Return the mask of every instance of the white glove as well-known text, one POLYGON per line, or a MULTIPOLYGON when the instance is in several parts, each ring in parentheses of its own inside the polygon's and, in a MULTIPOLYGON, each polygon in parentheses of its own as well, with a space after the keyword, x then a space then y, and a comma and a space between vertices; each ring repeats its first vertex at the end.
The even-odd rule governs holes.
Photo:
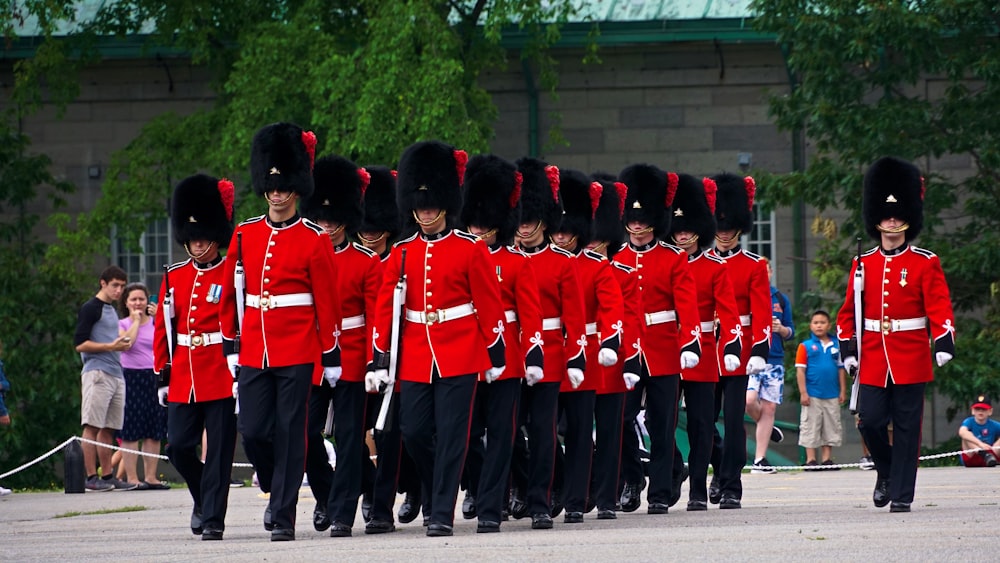
POLYGON ((157 389, 158 403, 163 407, 167 407, 167 399, 169 387, 168 386, 164 386, 157 389))
POLYGON ((843 365, 846 370, 851 374, 856 373, 859 367, 858 361, 855 356, 848 356, 843 361, 843 365))
POLYGON ((943 366, 953 359, 953 355, 947 352, 936 352, 935 355, 936 362, 938 367, 942 367, 943 366))
POLYGON ((681 369, 691 369, 695 367, 699 364, 700 360, 700 356, 694 352, 688 351, 682 351, 680 359, 681 369))
POLYGON ((618 361, 617 353, 613 350, 608 348, 600 348, 598 355, 598 362, 601 366, 608 367, 615 365, 618 361))
POLYGON ((532 386, 543 379, 544 375, 543 369, 537 366, 527 366, 525 372, 525 378, 528 386, 532 386))
POLYGON ((505 370, 505 366, 500 366, 498 367, 493 367, 486 370, 485 374, 485 378, 487 383, 491 383, 495 381, 502 375, 505 370))
POLYGON ((365 386, 366 392, 375 393, 379 391, 379 383, 377 379, 376 375, 374 371, 370 371, 365 374, 365 386))
POLYGON ((767 364, 765 359, 758 356, 751 356, 748 362, 747 367, 747 375, 755 375, 763 371, 767 368, 767 364))
POLYGON ((741 364, 740 357, 733 354, 726 354, 723 359, 726 371, 730 372, 734 372, 739 369, 741 364))
POLYGON ((239 398, 238 387, 238 382, 234 380, 232 387, 232 395, 235 401, 235 408, 234 412, 238 415, 240 411, 240 406, 238 396, 239 398))
POLYGON ((380 369, 375 371, 375 377, 377 381, 379 386, 383 385, 387 387, 395 384, 395 380, 390 377, 389 371, 386 369, 380 369))
POLYGON ((640 380, 640 376, 636 374, 632 373, 624 372, 623 376, 627 390, 634 390, 635 386, 640 380))
POLYGON ((584 375, 583 371, 577 368, 568 368, 567 373, 569 380, 573 389, 577 389, 584 380, 584 375))
POLYGON ((342 367, 323 367, 323 377, 328 383, 331 388, 335 387, 341 376, 342 372, 342 367))
MULTIPOLYGON (((226 361, 231 375, 234 380, 237 376, 237 368, 239 364, 239 354, 228 354, 226 357, 226 361)), ((234 394, 235 397, 235 391, 234 394)))

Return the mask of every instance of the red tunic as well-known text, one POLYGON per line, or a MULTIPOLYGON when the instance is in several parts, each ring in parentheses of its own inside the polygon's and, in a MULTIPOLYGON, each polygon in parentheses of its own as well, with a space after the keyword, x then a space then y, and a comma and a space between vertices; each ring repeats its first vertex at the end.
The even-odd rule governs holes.
POLYGON ((720 368, 724 365, 720 359, 724 353, 740 356, 741 328, 727 267, 721 258, 710 252, 699 252, 688 257, 693 278, 699 287, 698 296, 698 307, 703 349, 712 350, 719 349, 718 355, 714 353, 702 354, 699 364, 693 368, 681 371, 681 375, 684 380, 706 382, 718 382, 720 374, 735 375, 720 368), (716 318, 719 325, 719 342, 716 344, 715 327, 716 318))
POLYGON ((641 331, 644 325, 642 321, 642 300, 636 271, 615 261, 611 261, 612 273, 620 288, 623 300, 624 312, 621 336, 621 345, 618 351, 618 362, 615 366, 602 367, 602 373, 597 390, 598 395, 627 392, 623 376, 625 370, 638 375, 641 368, 640 361, 641 331))
POLYGON ((494 271, 499 281, 501 298, 507 319, 505 324, 506 368, 499 379, 524 378, 526 364, 542 366, 542 321, 539 291, 533 268, 529 259, 522 251, 510 246, 501 246, 490 250, 494 271))
MULTIPOLYGON (((318 385, 322 380, 322 366, 340 366, 338 337, 340 330, 341 311, 333 249, 326 231, 310 221, 297 217, 279 226, 272 225, 264 215, 246 221, 237 226, 229 246, 229 252, 235 259, 238 252, 238 238, 242 233, 242 255, 244 266, 247 303, 263 297, 279 299, 283 296, 311 294, 313 305, 280 306, 274 308, 246 305, 242 326, 239 359, 240 365, 257 368, 314 364, 313 384, 318 385)), ((232 352, 237 326, 236 300, 233 283, 236 260, 226 260, 224 288, 220 313, 225 352, 232 352)))
POLYGON ((737 247, 728 251, 712 251, 726 263, 731 281, 742 328, 741 351, 741 369, 739 374, 745 374, 747 363, 751 356, 757 356, 767 361, 770 347, 772 316, 770 285, 766 263, 757 255, 737 247))
POLYGON ((439 322, 404 322, 402 333, 402 353, 397 368, 398 378, 405 381, 431 383, 435 366, 442 378, 481 372, 492 366, 487 347, 504 344, 504 311, 500 296, 499 286, 486 245, 473 235, 458 230, 450 230, 430 237, 415 234, 395 244, 386 263, 377 302, 373 338, 375 352, 382 355, 395 346, 390 346, 393 292, 400 275, 402 251, 406 249, 405 272, 408 281, 404 307, 414 313, 427 315, 456 307, 472 306, 475 313, 439 322))
MULTIPOLYGON (((932 364, 928 336, 933 340, 935 352, 947 352, 954 356, 954 319, 948 287, 938 256, 924 249, 908 245, 885 254, 876 247, 861 256, 865 276, 863 304, 863 316, 868 320, 861 340, 860 383, 886 388, 890 377, 895 384, 912 384, 933 381, 932 364), (923 318, 924 328, 901 329, 897 321, 904 320, 911 328, 923 318)), ((837 317, 838 338, 845 342, 855 337, 853 280, 856 263, 852 269, 846 299, 837 317)))
POLYGON ((374 252, 357 243, 346 243, 335 249, 335 263, 339 279, 338 289, 341 300, 342 323, 339 341, 341 349, 342 380, 352 382, 364 382, 366 366, 372 359, 371 331, 365 328, 373 322, 378 288, 382 280, 382 262, 374 252))
POLYGON ((587 250, 582 250, 576 257, 584 304, 587 338, 585 380, 574 390, 568 378, 562 381, 560 392, 589 391, 597 391, 604 376, 604 369, 597 360, 600 348, 609 348, 618 354, 622 339, 622 328, 624 313, 624 305, 620 286, 615 279, 609 260, 600 254, 587 250))
POLYGON ((643 324, 641 354, 651 376, 675 375, 680 373, 680 351, 690 351, 701 355, 698 306, 698 292, 684 251, 661 241, 655 241, 641 247, 625 244, 614 257, 616 261, 637 270, 639 287, 642 297, 643 324), (676 319, 660 323, 650 323, 650 315, 657 316, 665 311, 672 312, 676 319))
POLYGON ((543 383, 560 383, 567 380, 567 368, 586 369, 584 304, 576 259, 574 255, 553 245, 543 245, 536 249, 525 249, 538 280, 542 317, 549 320, 551 328, 543 331, 544 373, 543 383))
MULTIPOLYGON (((174 291, 172 325, 176 335, 185 335, 196 342, 206 342, 202 335, 214 333, 218 337, 219 327, 219 296, 225 292, 223 283, 225 258, 220 263, 204 268, 197 268, 191 260, 174 264, 168 268, 170 284, 174 291)), ((220 346, 221 342, 205 345, 177 345, 176 336, 167 401, 183 403, 203 402, 232 397, 232 379, 220 346)), ((158 374, 170 361, 162 309, 154 317, 154 369, 158 374)), ((167 289, 165 277, 159 292, 159 302, 163 304, 167 289)))

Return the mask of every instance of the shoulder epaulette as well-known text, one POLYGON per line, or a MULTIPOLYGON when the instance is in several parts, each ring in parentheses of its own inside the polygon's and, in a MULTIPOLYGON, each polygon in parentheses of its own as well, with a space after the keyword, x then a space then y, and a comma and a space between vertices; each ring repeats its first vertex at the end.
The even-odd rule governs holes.
POLYGON ((746 256, 750 258, 754 261, 757 262, 761 260, 762 256, 759 255, 750 251, 744 249, 743 252, 746 256))
POLYGON ((260 215, 260 216, 249 218, 240 223, 239 227, 240 226, 251 224, 261 221, 266 217, 264 215, 260 215))
POLYGON ((316 223, 308 219, 303 218, 302 222, 305 226, 314 231, 318 234, 326 234, 325 229, 316 223))
POLYGON ((553 244, 549 246, 553 251, 564 256, 571 258, 575 258, 576 255, 553 244))
POLYGON ((603 261, 607 261, 607 258, 601 254, 592 251, 587 249, 583 249, 582 255, 599 262, 603 261))
POLYGON ((457 229, 453 229, 454 234, 460 238, 473 242, 478 242, 481 240, 479 237, 468 232, 457 229))
POLYGON ((862 257, 865 257, 871 255, 876 252, 878 251, 878 247, 873 247, 875 248, 870 249, 862 254, 862 257))
POLYGON ((618 268, 626 273, 630 274, 636 270, 628 266, 615 261, 611 261, 612 266, 618 268))
POLYGON ((172 264, 168 266, 167 271, 172 271, 186 265, 191 262, 191 261, 190 257, 188 260, 183 261, 172 264))
POLYGON ((376 256, 376 253, 372 250, 368 248, 361 244, 352 241, 352 246, 359 251, 370 257, 376 256))
POLYGON ((626 243, 622 243, 618 249, 618 253, 619 252, 628 248, 628 242, 624 242, 626 243))
POLYGON ((926 249, 918 247, 912 246, 910 247, 913 251, 913 252, 926 258, 932 258, 936 257, 936 254, 926 249))
POLYGON ((709 260, 721 264, 726 264, 725 260, 720 257, 714 253, 710 252, 702 252, 703 256, 709 260))
POLYGON ((519 248, 515 246, 511 245, 504 245, 502 248, 508 252, 515 255, 522 256, 526 258, 529 256, 519 248))
POLYGON ((670 244, 663 241, 658 241, 658 245, 662 247, 672 251, 676 254, 681 254, 685 252, 684 250, 679 247, 670 244))
POLYGON ((403 244, 413 241, 419 234, 415 232, 409 236, 399 240, 393 243, 393 247, 397 247, 403 244))

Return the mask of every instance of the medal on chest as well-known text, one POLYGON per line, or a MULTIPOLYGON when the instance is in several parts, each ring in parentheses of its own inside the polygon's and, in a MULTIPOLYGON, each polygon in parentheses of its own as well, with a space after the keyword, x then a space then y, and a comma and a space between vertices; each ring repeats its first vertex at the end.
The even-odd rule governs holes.
POLYGON ((500 266, 496 266, 496 274, 498 281, 498 282, 502 283, 503 279, 501 275, 501 268, 500 266))
POLYGON ((212 283, 210 287, 206 299, 210 303, 219 303, 221 297, 222 287, 220 284, 216 284, 212 283))
POLYGON ((902 268, 900 276, 899 284, 901 287, 905 287, 908 283, 906 279, 907 277, 907 273, 908 273, 906 268, 902 268))

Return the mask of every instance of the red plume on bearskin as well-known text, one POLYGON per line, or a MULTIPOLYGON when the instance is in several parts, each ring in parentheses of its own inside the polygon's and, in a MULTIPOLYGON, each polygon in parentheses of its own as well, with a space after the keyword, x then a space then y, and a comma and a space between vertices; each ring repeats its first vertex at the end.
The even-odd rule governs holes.
POLYGON ((520 200, 523 181, 523 176, 520 171, 515 171, 515 183, 514 188, 509 199, 509 207, 512 209, 516 208, 520 200))
POLYGON ((303 131, 302 136, 302 140, 310 159, 310 167, 313 167, 315 162, 315 148, 317 144, 317 139, 315 134, 311 131, 303 131))
POLYGON ((624 214, 626 198, 627 198, 628 188, 624 183, 615 181, 613 183, 618 199, 618 213, 619 219, 623 218, 624 214))
POLYGON ((361 182, 360 186, 362 198, 366 191, 371 180, 370 174, 364 167, 359 167, 357 171, 361 182))
POLYGON ((225 211, 227 220, 232 222, 233 218, 235 191, 234 184, 229 180, 225 178, 219 180, 218 185, 219 194, 225 211))
POLYGON ((591 205, 591 219, 596 215, 596 211, 599 205, 600 199, 603 189, 602 185, 599 182, 595 181, 590 183, 589 194, 591 205))
POLYGON ((746 176, 744 179, 747 197, 747 206, 748 210, 752 210, 754 203, 755 194, 756 188, 755 180, 750 176, 746 176))
POLYGON ((548 179, 551 190, 553 202, 554 201, 558 202, 559 198, 560 182, 560 171, 558 167, 553 165, 550 165, 545 168, 546 175, 548 179))
POLYGON ((717 184, 711 179, 706 177, 702 179, 705 191, 706 200, 711 211, 714 215, 716 204, 717 184))
POLYGON ((667 188, 665 202, 665 207, 671 207, 677 190, 678 182, 678 174, 671 172, 667 172, 667 188))
POLYGON ((469 158, 467 152, 463 150, 457 149, 454 151, 454 155, 456 166, 456 170, 459 184, 463 183, 467 165, 469 158))

